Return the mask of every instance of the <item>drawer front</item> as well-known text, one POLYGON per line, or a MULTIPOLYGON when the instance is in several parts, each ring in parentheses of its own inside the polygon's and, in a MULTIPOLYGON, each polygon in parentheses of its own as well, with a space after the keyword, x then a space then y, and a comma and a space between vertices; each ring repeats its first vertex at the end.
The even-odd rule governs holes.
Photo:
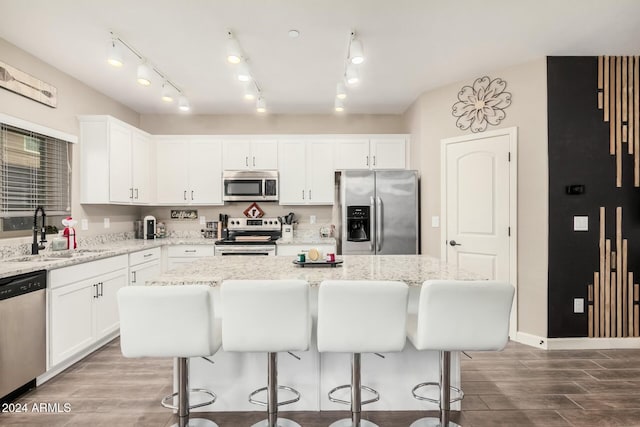
POLYGON ((141 251, 129 254, 129 265, 132 266, 140 264, 146 262, 160 259, 161 250, 158 246, 158 248, 154 248, 141 251))
POLYGON ((214 245, 175 245, 168 247, 168 257, 199 257, 214 256, 214 245))
POLYGON ((128 255, 120 255, 95 261, 91 261, 84 263, 62 268, 51 270, 49 274, 49 288, 54 288, 109 273, 119 269, 128 267, 128 255))

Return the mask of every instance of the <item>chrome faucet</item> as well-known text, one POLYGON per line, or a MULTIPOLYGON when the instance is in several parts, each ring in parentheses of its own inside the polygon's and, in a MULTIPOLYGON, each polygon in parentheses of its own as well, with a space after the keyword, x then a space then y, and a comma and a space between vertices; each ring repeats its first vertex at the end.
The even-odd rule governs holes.
POLYGON ((46 215, 43 206, 38 206, 35 210, 34 214, 33 227, 33 236, 32 251, 32 255, 37 255, 39 252, 39 250, 45 249, 46 237, 46 232, 45 223, 46 215), (39 210, 42 214, 41 233, 41 239, 39 244, 37 238, 38 229, 37 222, 37 217, 39 210))

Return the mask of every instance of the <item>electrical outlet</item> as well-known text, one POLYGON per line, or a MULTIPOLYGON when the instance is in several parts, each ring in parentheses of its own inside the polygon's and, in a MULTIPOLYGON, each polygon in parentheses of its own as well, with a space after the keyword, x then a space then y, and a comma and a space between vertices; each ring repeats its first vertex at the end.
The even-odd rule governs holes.
POLYGON ((433 228, 437 228, 440 227, 440 220, 439 216, 432 216, 431 219, 431 225, 433 228))
POLYGON ((110 228, 110 219, 108 218, 104 218, 104 228, 106 229, 110 228))
POLYGON ((81 230, 88 230, 89 228, 89 226, 88 219, 82 219, 81 222, 81 230))
POLYGON ((574 231, 588 231, 588 216, 574 216, 574 231))
POLYGON ((201 216, 200 215, 199 220, 200 225, 206 225, 206 218, 205 216, 201 216))
POLYGON ((310 224, 315 224, 316 222, 316 215, 310 215, 310 224))
POLYGON ((574 298, 574 313, 584 313, 584 298, 574 298))

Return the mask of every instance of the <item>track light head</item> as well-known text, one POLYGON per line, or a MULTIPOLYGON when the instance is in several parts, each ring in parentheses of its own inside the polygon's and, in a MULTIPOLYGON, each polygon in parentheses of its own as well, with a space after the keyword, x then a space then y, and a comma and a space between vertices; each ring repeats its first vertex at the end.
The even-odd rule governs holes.
POLYGON ((183 95, 182 94, 179 98, 179 104, 178 102, 179 110, 185 112, 186 112, 190 110, 190 106, 187 98, 183 95))
POLYGON ((162 86, 161 98, 163 101, 168 103, 173 102, 173 92, 171 87, 166 81, 162 86))
POLYGON ((151 83, 151 69, 147 63, 146 62, 142 62, 142 63, 138 65, 137 72, 137 82, 142 85, 145 86, 149 86, 151 83))
POLYGON ((239 67, 237 75, 238 80, 243 82, 247 82, 251 80, 251 75, 248 64, 247 65, 246 61, 242 61, 239 65, 239 67))
POLYGON ((256 106, 256 111, 259 113, 265 113, 266 111, 266 103, 265 99, 261 96, 260 96, 257 101, 256 106))
POLYGON ((344 104, 342 100, 340 99, 336 99, 334 104, 334 108, 336 112, 343 112, 344 110, 344 104))
POLYGON ((227 51, 227 61, 232 64, 239 64, 242 60, 243 55, 238 41, 234 38, 232 33, 228 30, 227 51))
POLYGON ((347 67, 345 74, 345 79, 347 84, 351 86, 357 85, 360 81, 358 73, 356 68, 353 64, 349 64, 347 67))
POLYGON ((111 65, 115 67, 122 67, 124 63, 122 54, 122 50, 120 45, 114 36, 109 42, 108 47, 108 51, 107 62, 111 65))
POLYGON ((255 99, 256 99, 257 93, 255 85, 251 83, 247 83, 245 86, 244 97, 245 100, 251 101, 255 99))
POLYGON ((336 98, 343 100, 347 98, 347 93, 346 88, 343 82, 339 82, 337 85, 336 94, 336 98))
POLYGON ((360 64, 364 62, 364 56, 362 42, 353 35, 350 45, 349 52, 349 59, 352 64, 360 64))

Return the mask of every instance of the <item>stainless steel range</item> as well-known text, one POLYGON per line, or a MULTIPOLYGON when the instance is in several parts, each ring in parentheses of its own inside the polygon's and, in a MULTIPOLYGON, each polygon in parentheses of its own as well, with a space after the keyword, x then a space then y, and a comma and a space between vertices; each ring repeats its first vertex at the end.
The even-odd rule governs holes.
POLYGON ((223 240, 219 240, 215 242, 216 247, 215 251, 217 255, 250 255, 273 256, 276 254, 276 240, 281 237, 281 221, 277 218, 230 218, 228 222, 228 238, 223 240))

